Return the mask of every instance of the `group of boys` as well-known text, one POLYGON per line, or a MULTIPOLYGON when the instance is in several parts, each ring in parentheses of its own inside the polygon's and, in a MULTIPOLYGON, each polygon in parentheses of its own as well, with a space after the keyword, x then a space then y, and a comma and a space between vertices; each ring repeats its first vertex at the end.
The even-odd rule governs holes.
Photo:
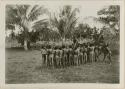
POLYGON ((64 46, 66 45, 60 46, 51 46, 49 45, 45 47, 45 46, 41 49, 42 59, 43 65, 46 65, 48 67, 53 67, 58 68, 72 66, 77 65, 75 66, 81 65, 87 63, 96 62, 98 59, 99 52, 99 48, 98 46, 88 42, 89 43, 78 44, 77 47, 74 47, 74 45, 70 45, 64 46))

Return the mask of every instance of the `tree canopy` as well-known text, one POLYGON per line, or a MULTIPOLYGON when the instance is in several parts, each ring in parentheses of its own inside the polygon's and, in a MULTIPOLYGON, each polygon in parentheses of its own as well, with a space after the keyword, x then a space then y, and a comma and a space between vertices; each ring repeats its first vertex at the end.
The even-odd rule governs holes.
POLYGON ((111 5, 109 6, 104 8, 97 12, 98 15, 100 15, 100 18, 99 19, 109 25, 110 28, 114 30, 113 31, 117 34, 119 34, 120 26, 120 6, 118 5, 111 5))
POLYGON ((6 8, 6 29, 16 30, 15 29, 15 25, 18 25, 19 27, 20 33, 21 31, 20 35, 16 35, 19 36, 21 37, 18 37, 18 38, 22 37, 21 38, 22 41, 19 42, 23 42, 22 45, 24 42, 25 48, 27 51, 27 42, 33 41, 31 40, 32 36, 33 30, 37 30, 36 26, 37 27, 38 27, 44 24, 45 24, 46 21, 45 20, 41 20, 37 21, 39 16, 40 16, 47 12, 47 8, 46 10, 44 7, 37 5, 32 6, 30 5, 7 5, 6 8))

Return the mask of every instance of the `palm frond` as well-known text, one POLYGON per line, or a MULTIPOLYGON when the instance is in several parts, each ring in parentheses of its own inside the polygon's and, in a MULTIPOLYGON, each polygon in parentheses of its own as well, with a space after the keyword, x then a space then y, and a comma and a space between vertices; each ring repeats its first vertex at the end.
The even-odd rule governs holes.
POLYGON ((44 20, 40 20, 34 23, 34 26, 33 24, 32 29, 38 31, 42 30, 45 26, 48 26, 48 22, 47 19, 42 19, 44 20))
POLYGON ((32 9, 28 16, 28 20, 30 21, 34 21, 35 20, 41 15, 47 12, 47 11, 48 10, 43 7, 36 5, 32 8, 32 9))

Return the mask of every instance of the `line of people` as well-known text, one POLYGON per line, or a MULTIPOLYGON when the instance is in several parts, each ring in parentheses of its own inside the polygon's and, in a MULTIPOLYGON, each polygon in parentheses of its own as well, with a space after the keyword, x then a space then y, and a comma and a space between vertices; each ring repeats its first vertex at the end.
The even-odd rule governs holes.
POLYGON ((101 52, 100 48, 99 47, 99 46, 92 44, 88 43, 84 43, 82 44, 78 44, 77 47, 73 47, 72 45, 66 46, 54 46, 56 47, 50 46, 42 47, 41 51, 42 57, 43 65, 46 65, 48 67, 53 67, 58 68, 72 66, 77 65, 75 66, 87 63, 96 62, 98 59, 99 55, 101 52))

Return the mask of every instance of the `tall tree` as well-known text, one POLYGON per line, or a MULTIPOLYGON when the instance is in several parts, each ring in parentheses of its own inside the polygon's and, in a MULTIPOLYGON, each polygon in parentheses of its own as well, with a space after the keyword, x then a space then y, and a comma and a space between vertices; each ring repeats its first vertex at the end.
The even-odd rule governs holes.
POLYGON ((55 16, 54 14, 54 16, 50 16, 50 23, 56 28, 57 28, 58 31, 60 35, 62 40, 66 40, 65 39, 67 36, 69 39, 69 34, 71 38, 72 30, 74 29, 78 18, 76 17, 76 13, 80 11, 79 10, 78 8, 72 9, 72 7, 68 5, 67 5, 65 6, 61 9, 60 10, 59 14, 55 16))
MULTIPOLYGON (((35 24, 39 22, 37 21, 39 16, 40 16, 47 12, 47 10, 41 6, 35 5, 34 6, 28 5, 7 5, 6 8, 6 29, 15 29, 15 25, 21 26, 20 27, 22 32, 22 36, 20 37, 23 37, 24 45, 24 49, 27 50, 28 50, 28 43, 30 43, 30 32, 35 29, 33 29, 34 25, 37 25, 35 24)), ((43 20, 38 21, 42 24, 46 21, 44 20, 43 20)))

